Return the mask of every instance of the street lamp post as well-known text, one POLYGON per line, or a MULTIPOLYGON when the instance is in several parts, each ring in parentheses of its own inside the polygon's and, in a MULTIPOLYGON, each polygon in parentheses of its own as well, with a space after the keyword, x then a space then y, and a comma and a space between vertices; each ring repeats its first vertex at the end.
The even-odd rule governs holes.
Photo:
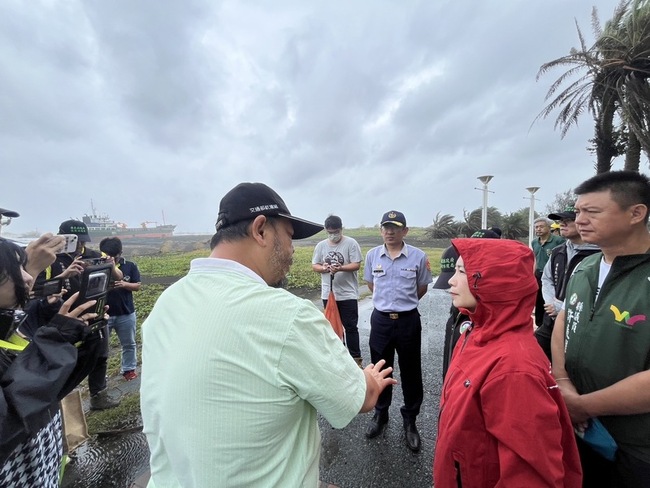
POLYGON ((483 176, 479 176, 477 179, 483 183, 483 188, 481 189, 483 193, 482 217, 481 226, 482 230, 487 228, 487 220, 488 198, 488 184, 494 176, 490 175, 485 175, 483 176))
POLYGON ((532 248, 532 244, 534 236, 534 231, 535 209, 534 211, 535 199, 534 194, 538 191, 540 187, 529 187, 525 189, 530 193, 529 218, 529 244, 532 248))

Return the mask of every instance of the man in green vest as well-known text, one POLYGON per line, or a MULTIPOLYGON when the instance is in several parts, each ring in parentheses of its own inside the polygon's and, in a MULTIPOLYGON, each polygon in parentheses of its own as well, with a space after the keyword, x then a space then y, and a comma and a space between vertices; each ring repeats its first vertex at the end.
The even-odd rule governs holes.
POLYGON ((568 283, 564 305, 556 320, 552 338, 553 373, 562 393, 575 427, 579 431, 578 442, 584 475, 584 486, 647 487, 650 475, 650 234, 647 227, 650 204, 650 180, 644 175, 629 171, 615 171, 597 175, 579 185, 574 191, 577 195, 575 223, 584 242, 600 245, 602 251, 586 258, 577 266, 568 283), (616 442, 608 451, 596 451, 589 440, 595 433, 600 440, 609 436, 616 442))
POLYGON ((555 247, 564 243, 564 239, 551 233, 551 220, 541 217, 534 221, 534 230, 537 237, 532 243, 532 249, 535 255, 535 273, 539 287, 537 297, 535 308, 535 325, 539 328, 543 323, 545 301, 542 292, 542 286, 541 279, 544 268, 549 259, 551 252, 555 247))

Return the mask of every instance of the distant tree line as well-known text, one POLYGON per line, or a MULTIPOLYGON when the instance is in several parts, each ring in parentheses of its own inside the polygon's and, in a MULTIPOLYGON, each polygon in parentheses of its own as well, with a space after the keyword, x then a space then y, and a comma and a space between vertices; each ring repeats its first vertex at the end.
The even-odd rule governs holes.
MULTIPOLYGON (((442 214, 438 212, 433 219, 433 224, 426 229, 426 236, 433 239, 448 239, 460 237, 469 237, 481 228, 482 220, 482 208, 478 208, 471 211, 463 211, 463 220, 458 220, 450 214, 442 214)), ((523 239, 528 237, 529 231, 529 208, 522 208, 514 212, 504 214, 494 207, 487 207, 487 220, 488 228, 497 227, 501 229, 503 238, 516 239, 523 239)), ((571 189, 556 194, 552 202, 546 206, 542 213, 535 212, 535 218, 563 210, 575 204, 576 196, 571 189)))
MULTIPOLYGON (((449 214, 441 214, 439 211, 434 218, 432 225, 427 228, 427 236, 433 239, 447 239, 459 237, 469 237, 477 231, 481 229, 482 217, 482 208, 478 208, 471 211, 464 211, 463 220, 455 220, 455 217, 449 214)), ((501 229, 502 233, 502 237, 512 239, 519 239, 527 237, 529 230, 528 226, 529 210, 527 207, 508 214, 502 214, 499 210, 494 207, 488 207, 487 212, 487 216, 488 228, 493 227, 497 227, 501 229)))

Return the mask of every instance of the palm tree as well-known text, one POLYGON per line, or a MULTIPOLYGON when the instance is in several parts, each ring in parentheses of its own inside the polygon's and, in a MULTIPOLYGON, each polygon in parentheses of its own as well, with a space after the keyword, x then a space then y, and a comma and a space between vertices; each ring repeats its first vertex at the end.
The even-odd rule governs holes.
POLYGON ((607 22, 604 30, 597 43, 603 58, 602 68, 609 74, 611 84, 616 91, 616 95, 620 103, 620 117, 627 130, 627 142, 625 168, 638 171, 641 150, 648 156, 650 152, 650 86, 648 82, 650 77, 650 2, 646 0, 635 0, 627 3, 625 11, 617 10, 613 18, 607 22))
MULTIPOLYGON (((459 234, 469 238, 472 234, 481 229, 482 223, 482 208, 478 208, 469 212, 464 209, 463 214, 464 222, 459 223, 459 234)), ((487 215, 488 227, 496 226, 497 227, 501 227, 502 219, 502 215, 496 207, 487 207, 487 215)))
POLYGON ((612 158, 626 152, 625 168, 638 171, 641 149, 646 155, 650 155, 650 39, 650 0, 621 0, 610 20, 601 28, 596 7, 592 11, 592 27, 596 42, 588 48, 580 27, 576 24, 581 49, 571 49, 570 54, 544 64, 540 68, 536 79, 551 69, 568 65, 569 69, 552 84, 547 93, 546 100, 550 102, 535 119, 545 118, 555 111, 560 110, 554 126, 561 128, 561 137, 565 136, 569 129, 585 111, 589 111, 595 120, 595 136, 593 140, 596 157, 596 169, 598 173, 611 170, 612 158), (563 85, 576 75, 581 75, 565 88, 558 92, 563 85), (620 144, 621 135, 625 135, 625 142, 620 144))
POLYGON ((502 232, 502 237, 512 239, 521 239, 528 236, 529 230, 528 216, 529 210, 528 208, 524 208, 512 213, 504 215, 501 226, 502 232))
POLYGON ((428 228, 426 232, 429 237, 435 239, 446 239, 456 237, 458 234, 458 224, 454 221, 454 217, 449 214, 441 215, 439 211, 433 219, 433 224, 428 228))

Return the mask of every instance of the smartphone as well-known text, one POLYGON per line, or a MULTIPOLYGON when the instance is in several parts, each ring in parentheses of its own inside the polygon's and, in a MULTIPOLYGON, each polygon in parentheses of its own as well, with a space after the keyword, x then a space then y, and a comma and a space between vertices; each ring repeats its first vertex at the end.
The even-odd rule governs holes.
POLYGON ((61 236, 65 238, 65 242, 62 248, 58 253, 72 253, 76 251, 78 240, 78 235, 74 234, 61 234, 61 236))
POLYGON ((58 294, 62 292, 64 280, 59 278, 55 278, 43 282, 42 286, 36 287, 31 291, 35 297, 46 297, 51 295, 58 294))
POLYGON ((95 266, 89 266, 84 269, 81 278, 81 284, 78 297, 70 309, 73 310, 77 307, 90 300, 97 300, 95 306, 85 312, 96 313, 97 317, 88 323, 92 326, 103 321, 104 313, 104 309, 111 279, 113 264, 102 264, 95 266))

